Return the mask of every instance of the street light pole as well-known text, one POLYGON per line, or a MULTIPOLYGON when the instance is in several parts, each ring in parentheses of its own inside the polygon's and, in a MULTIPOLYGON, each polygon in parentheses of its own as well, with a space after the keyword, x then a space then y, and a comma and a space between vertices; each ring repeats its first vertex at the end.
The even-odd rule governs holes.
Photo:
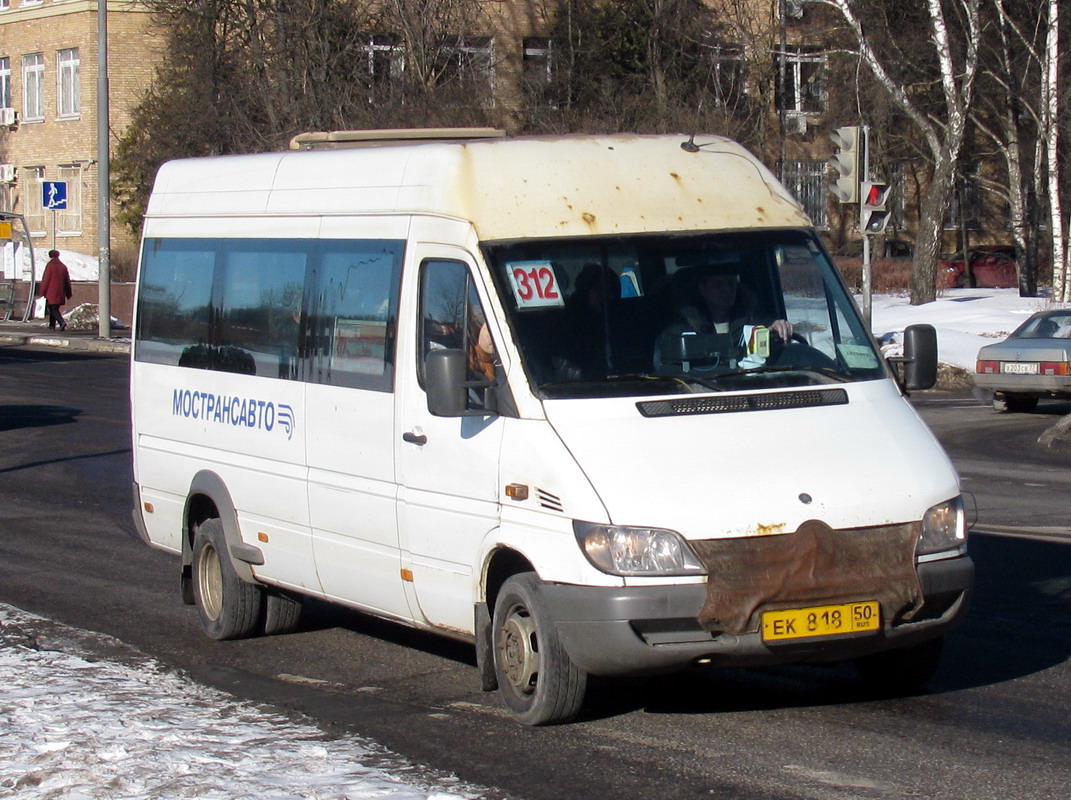
POLYGON ((98 35, 97 126, 98 168, 98 232, 99 294, 98 298, 99 336, 106 339, 111 337, 110 312, 110 220, 109 95, 107 45, 107 0, 98 0, 98 35))

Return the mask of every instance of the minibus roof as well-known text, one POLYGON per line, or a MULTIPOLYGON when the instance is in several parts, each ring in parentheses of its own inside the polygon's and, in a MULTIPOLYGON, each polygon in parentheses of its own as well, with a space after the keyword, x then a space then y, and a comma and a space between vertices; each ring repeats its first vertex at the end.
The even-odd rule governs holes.
POLYGON ((167 162, 160 168, 145 217, 186 217, 399 214, 430 214, 470 220, 481 240, 653 232, 799 227, 812 224, 800 206, 756 158, 736 142, 715 135, 647 135, 529 137, 399 143, 363 148, 214 157, 167 162))

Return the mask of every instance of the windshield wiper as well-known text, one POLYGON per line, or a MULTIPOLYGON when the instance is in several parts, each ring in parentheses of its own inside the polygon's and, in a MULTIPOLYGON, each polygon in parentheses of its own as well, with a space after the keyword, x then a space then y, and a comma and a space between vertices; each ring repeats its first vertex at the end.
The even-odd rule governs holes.
POLYGON ((623 383, 671 384, 678 387, 686 387, 691 380, 676 376, 653 375, 642 373, 636 373, 587 378, 579 378, 572 380, 549 382, 538 385, 541 391, 588 386, 594 386, 623 383))
POLYGON ((763 365, 729 373, 725 376, 759 375, 766 373, 775 373, 794 372, 815 373, 832 379, 838 382, 848 382, 852 377, 834 368, 811 365, 763 365))

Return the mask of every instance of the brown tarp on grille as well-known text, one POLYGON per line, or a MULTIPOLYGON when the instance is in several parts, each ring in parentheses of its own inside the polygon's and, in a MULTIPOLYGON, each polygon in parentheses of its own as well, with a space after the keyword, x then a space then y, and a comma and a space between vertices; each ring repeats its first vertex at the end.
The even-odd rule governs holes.
POLYGON ((738 635, 757 628, 757 610, 794 608, 868 600, 880 601, 883 621, 908 619, 922 606, 923 596, 913 557, 921 528, 918 523, 866 528, 835 530, 818 520, 804 522, 795 533, 787 534, 691 542, 709 574, 706 600, 698 619, 706 629, 738 635))

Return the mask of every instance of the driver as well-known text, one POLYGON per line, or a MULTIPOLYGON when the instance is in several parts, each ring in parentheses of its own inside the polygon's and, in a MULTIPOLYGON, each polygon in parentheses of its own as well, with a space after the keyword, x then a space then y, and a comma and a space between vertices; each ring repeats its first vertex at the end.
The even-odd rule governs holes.
MULTIPOLYGON (((754 296, 740 285, 740 275, 736 263, 689 268, 689 275, 679 283, 674 317, 657 338, 655 353, 655 367, 661 367, 664 360, 665 347, 685 333, 706 334, 727 334, 733 354, 742 354, 745 346, 743 339, 746 325, 763 325, 787 344, 793 333, 793 326, 788 320, 764 318, 755 312, 754 296)), ((711 354, 711 360, 720 361, 720 354, 711 354)))

